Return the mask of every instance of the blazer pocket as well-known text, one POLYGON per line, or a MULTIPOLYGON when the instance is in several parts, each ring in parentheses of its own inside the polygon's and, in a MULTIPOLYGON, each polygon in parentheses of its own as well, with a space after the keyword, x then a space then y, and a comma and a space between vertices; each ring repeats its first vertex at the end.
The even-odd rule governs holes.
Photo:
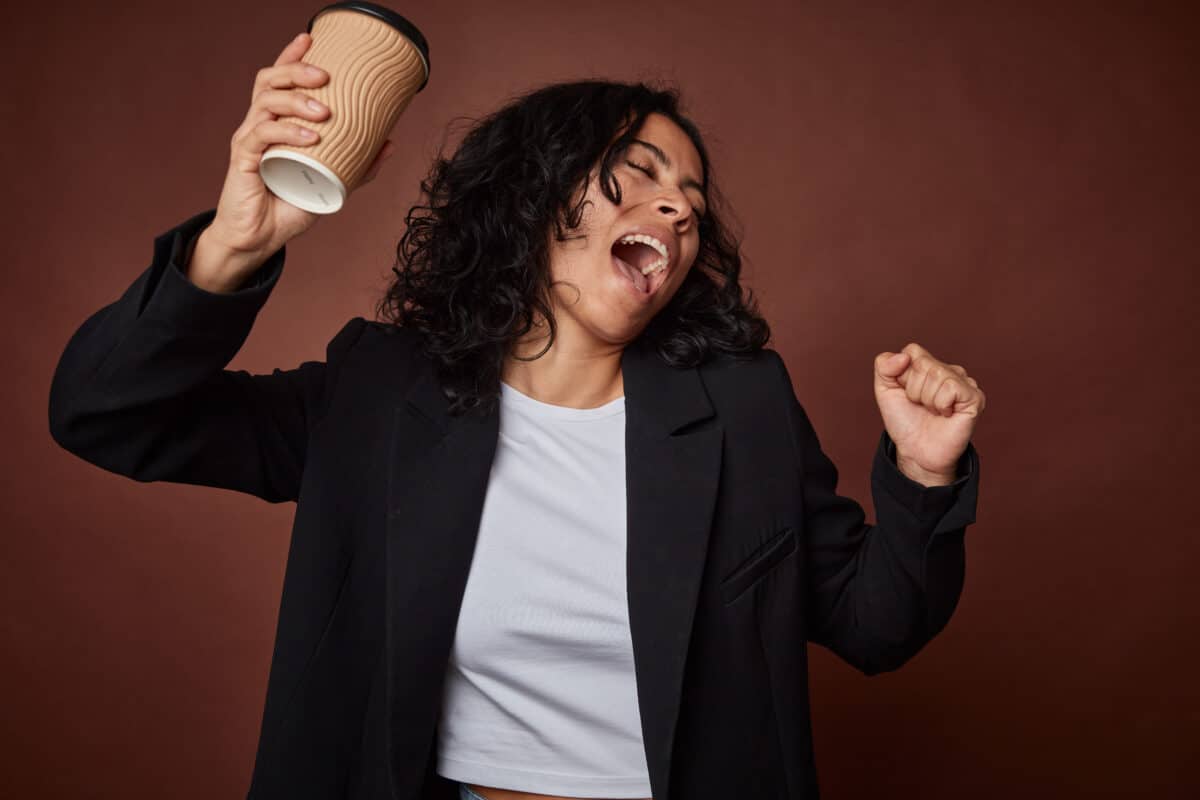
POLYGON ((796 550, 797 544, 796 536, 793 528, 787 527, 777 533, 720 582, 720 590, 723 601, 727 606, 732 603, 789 555, 796 550))

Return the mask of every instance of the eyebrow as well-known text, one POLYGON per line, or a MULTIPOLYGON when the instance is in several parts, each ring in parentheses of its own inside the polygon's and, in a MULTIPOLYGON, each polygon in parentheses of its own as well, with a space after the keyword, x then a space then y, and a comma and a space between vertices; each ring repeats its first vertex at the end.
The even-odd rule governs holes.
MULTIPOLYGON (((672 162, 663 150, 653 144, 643 140, 635 139, 630 144, 637 144, 646 148, 654 155, 656 159, 666 167, 671 168, 672 162)), ((697 190, 700 194, 704 201, 705 206, 707 209, 708 200, 702 185, 692 178, 689 177, 682 180, 680 184, 682 188, 692 188, 697 190)))

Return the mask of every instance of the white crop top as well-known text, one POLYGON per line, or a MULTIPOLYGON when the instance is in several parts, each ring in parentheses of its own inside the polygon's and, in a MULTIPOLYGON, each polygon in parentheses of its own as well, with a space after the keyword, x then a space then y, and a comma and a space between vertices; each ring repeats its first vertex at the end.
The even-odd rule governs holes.
POLYGON ((455 781, 536 793, 595 798, 649 798, 651 794, 641 729, 628 616, 626 563, 625 397, 588 410, 539 402, 501 382, 499 437, 447 671, 438 734, 437 773, 455 781))

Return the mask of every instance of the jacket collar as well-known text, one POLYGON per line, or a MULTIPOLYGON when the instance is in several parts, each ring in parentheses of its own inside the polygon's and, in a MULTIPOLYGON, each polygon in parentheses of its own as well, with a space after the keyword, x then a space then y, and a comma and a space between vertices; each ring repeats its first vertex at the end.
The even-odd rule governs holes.
MULTIPOLYGON (((624 349, 621 360, 627 417, 635 416, 658 436, 668 436, 690 424, 711 417, 714 412, 696 368, 679 369, 671 367, 640 337, 624 349)), ((423 359, 420 374, 405 397, 405 402, 441 435, 447 434, 461 420, 448 413, 449 402, 442 392, 429 359, 423 359)), ((490 416, 499 415, 494 408, 490 416)))

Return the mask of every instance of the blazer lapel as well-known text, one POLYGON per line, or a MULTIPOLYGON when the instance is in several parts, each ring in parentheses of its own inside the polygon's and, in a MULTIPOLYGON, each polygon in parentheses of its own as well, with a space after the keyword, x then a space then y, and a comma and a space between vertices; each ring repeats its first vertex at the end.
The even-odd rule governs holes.
POLYGON ((706 425, 693 424, 716 416, 696 368, 673 369, 638 341, 623 352, 622 365, 626 399, 627 571, 630 622, 642 726, 653 797, 657 800, 667 799, 670 763, 688 646, 708 544, 721 464, 723 429, 718 418, 706 425))
MULTIPOLYGON (((400 404, 393 409, 388 487, 386 647, 390 762, 394 790, 400 796, 417 796, 442 699, 428 688, 442 684, 473 553, 499 430, 499 409, 485 416, 451 417, 429 361, 423 360, 421 371, 400 404)), ((715 415, 697 370, 671 368, 639 340, 625 348, 621 362, 626 401, 627 593, 641 723, 654 798, 665 798, 688 644, 706 554, 720 470, 723 432, 719 420, 703 426, 692 426, 715 415)))

